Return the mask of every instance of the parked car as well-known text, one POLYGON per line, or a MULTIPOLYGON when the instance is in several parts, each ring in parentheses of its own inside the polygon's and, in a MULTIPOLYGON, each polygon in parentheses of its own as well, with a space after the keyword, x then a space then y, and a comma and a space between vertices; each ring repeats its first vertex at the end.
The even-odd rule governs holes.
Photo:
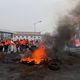
POLYGON ((71 55, 78 55, 76 54, 80 53, 80 40, 79 39, 75 39, 74 43, 71 43, 67 45, 65 45, 64 50, 65 52, 71 55))

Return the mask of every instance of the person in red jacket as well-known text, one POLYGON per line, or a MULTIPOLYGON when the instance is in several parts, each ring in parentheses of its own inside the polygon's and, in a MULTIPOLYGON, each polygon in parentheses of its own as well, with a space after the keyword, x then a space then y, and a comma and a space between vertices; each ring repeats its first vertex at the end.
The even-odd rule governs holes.
POLYGON ((14 51, 14 45, 15 45, 13 40, 10 40, 9 43, 10 49, 10 53, 13 53, 14 51))
POLYGON ((28 39, 24 40, 26 41, 26 50, 29 49, 29 40, 28 39))
POLYGON ((3 48, 4 44, 3 45, 2 41, 0 41, 0 52, 3 52, 3 48))
POLYGON ((24 51, 23 50, 23 40, 21 38, 19 42, 20 46, 20 52, 24 51))
POLYGON ((17 51, 15 52, 20 53, 20 40, 19 39, 15 41, 16 45, 16 49, 17 51))
POLYGON ((26 39, 23 39, 23 45, 22 43, 23 47, 23 51, 27 50, 26 49, 27 43, 26 39))
POLYGON ((4 52, 8 53, 6 52, 8 52, 9 42, 8 40, 4 40, 4 52))

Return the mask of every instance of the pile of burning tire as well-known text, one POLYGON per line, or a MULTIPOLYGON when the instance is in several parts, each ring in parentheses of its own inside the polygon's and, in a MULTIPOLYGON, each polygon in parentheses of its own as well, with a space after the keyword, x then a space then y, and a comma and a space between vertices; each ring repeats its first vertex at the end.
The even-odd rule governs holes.
POLYGON ((52 59, 48 61, 48 68, 51 70, 55 70, 55 71, 60 69, 60 64, 61 64, 59 60, 57 59, 52 59))

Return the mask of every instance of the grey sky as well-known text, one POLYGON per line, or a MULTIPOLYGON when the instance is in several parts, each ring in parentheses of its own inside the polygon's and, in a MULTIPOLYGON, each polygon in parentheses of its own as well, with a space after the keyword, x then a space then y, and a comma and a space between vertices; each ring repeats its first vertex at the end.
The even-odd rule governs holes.
POLYGON ((34 31, 34 26, 32 25, 36 22, 41 20, 42 21, 41 23, 37 23, 36 26, 36 31, 48 32, 52 32, 54 28, 53 26, 55 26, 56 22, 57 21, 59 16, 61 16, 68 13, 66 12, 71 9, 76 4, 75 2, 79 1, 77 0, 0 0, 0 29, 6 29, 14 31, 34 31))

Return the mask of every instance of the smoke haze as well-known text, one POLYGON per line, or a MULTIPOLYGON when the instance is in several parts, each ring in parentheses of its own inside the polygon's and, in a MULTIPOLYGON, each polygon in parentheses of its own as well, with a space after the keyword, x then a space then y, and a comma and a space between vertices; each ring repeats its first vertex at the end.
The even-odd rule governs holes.
POLYGON ((65 15, 75 6, 78 1, 79 0, 6 0, 8 1, 4 0, 0 0, 0 29, 6 29, 14 31, 16 30, 17 31, 34 31, 34 27, 33 24, 38 21, 41 20, 42 20, 42 23, 40 23, 36 25, 36 29, 37 31, 41 31, 42 33, 47 32, 52 32, 55 27, 56 24, 58 19, 60 18, 58 17, 65 15))

